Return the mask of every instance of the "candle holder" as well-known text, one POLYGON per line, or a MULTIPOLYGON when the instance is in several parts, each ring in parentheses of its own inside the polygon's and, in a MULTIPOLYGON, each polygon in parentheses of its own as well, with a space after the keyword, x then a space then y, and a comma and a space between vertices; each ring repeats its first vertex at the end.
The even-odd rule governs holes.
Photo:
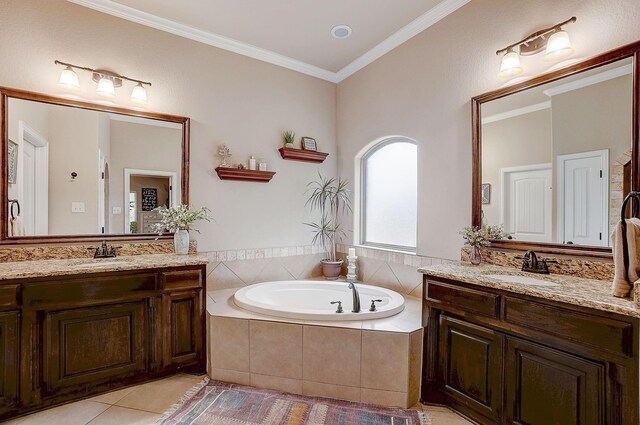
POLYGON ((347 282, 356 282, 357 280, 356 264, 357 256, 347 256, 348 263, 347 268, 347 274, 346 276, 347 282))

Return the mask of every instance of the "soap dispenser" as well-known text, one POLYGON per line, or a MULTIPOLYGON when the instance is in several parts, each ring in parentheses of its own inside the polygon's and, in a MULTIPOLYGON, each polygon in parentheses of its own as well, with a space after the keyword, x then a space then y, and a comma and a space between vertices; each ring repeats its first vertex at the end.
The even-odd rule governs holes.
POLYGON ((249 169, 252 170, 256 170, 256 159, 252 155, 249 159, 249 169))

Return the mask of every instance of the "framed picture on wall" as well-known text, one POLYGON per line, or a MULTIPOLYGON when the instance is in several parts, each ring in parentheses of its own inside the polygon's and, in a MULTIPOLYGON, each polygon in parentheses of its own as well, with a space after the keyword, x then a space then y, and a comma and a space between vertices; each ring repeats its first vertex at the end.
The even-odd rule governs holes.
POLYGON ((158 192, 157 188, 142 188, 141 193, 142 197, 142 201, 141 203, 142 207, 142 211, 152 211, 158 207, 158 192))
POLYGON ((481 198, 482 204, 490 204, 491 198, 491 184, 487 183, 481 185, 481 198))
POLYGON ((317 144, 315 139, 308 137, 302 137, 302 141, 301 145, 303 150, 313 151, 317 151, 317 144))
POLYGON ((17 144, 9 139, 8 148, 8 184, 15 184, 17 181, 17 174, 18 152, 18 144, 17 144))

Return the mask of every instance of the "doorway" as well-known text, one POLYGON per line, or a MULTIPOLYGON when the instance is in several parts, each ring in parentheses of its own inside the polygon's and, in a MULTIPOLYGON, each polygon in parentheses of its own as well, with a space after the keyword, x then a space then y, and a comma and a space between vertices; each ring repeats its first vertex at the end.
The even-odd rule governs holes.
POLYGON ((159 222, 160 218, 155 208, 166 207, 170 208, 178 205, 178 190, 174 189, 177 181, 177 173, 153 170, 124 169, 124 203, 128 208, 125 214, 124 233, 154 233, 152 228, 155 223, 159 222))
POLYGON ((23 221, 26 236, 37 236, 48 235, 48 187, 49 149, 49 144, 46 138, 39 134, 23 121, 19 121, 18 132, 18 191, 21 208, 21 217, 23 221))

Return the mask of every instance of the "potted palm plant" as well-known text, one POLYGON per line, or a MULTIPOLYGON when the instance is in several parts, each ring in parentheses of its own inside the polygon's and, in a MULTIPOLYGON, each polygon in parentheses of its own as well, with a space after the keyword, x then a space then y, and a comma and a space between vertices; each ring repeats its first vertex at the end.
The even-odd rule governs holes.
POLYGON ((323 274, 327 280, 336 280, 339 276, 343 261, 336 258, 336 245, 346 235, 341 225, 341 219, 347 214, 352 212, 350 193, 347 187, 348 183, 346 180, 324 177, 319 173, 318 180, 308 183, 308 189, 309 197, 306 202, 305 206, 309 206, 311 210, 319 212, 319 221, 305 224, 312 228, 313 236, 312 243, 320 245, 328 257, 321 261, 323 274))

